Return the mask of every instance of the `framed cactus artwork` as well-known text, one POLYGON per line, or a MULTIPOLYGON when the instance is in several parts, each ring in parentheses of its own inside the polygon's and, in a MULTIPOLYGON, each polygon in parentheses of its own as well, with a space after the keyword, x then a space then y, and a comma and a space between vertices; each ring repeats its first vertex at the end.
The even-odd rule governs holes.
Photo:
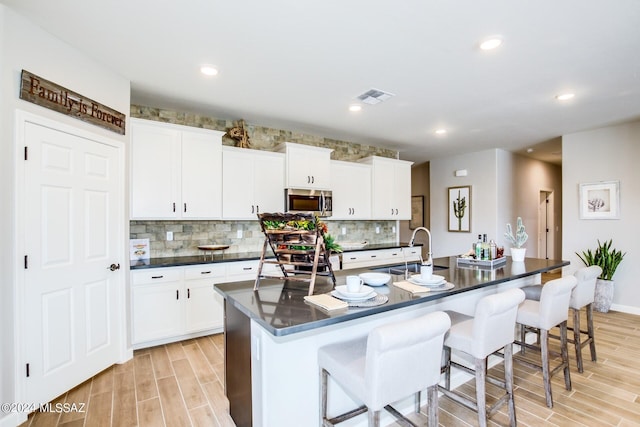
POLYGON ((471 232, 470 223, 471 225, 471 186, 460 186, 456 187, 448 187, 448 231, 453 232, 471 232))
POLYGON ((619 191, 620 181, 602 181, 593 183, 583 183, 579 185, 580 219, 619 219, 619 191))

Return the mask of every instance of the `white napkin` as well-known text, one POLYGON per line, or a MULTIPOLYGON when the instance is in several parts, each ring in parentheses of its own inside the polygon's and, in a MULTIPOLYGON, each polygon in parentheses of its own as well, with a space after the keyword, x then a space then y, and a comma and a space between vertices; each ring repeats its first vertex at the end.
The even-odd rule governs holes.
POLYGON ((397 282, 394 282, 393 285, 410 292, 413 294, 420 293, 425 293, 430 291, 429 287, 425 287, 413 284, 407 281, 401 281, 397 282))
POLYGON ((328 311, 336 310, 348 307, 348 303, 339 299, 335 298, 328 294, 319 294, 317 295, 305 296, 304 300, 310 303, 317 305, 322 308, 328 311))

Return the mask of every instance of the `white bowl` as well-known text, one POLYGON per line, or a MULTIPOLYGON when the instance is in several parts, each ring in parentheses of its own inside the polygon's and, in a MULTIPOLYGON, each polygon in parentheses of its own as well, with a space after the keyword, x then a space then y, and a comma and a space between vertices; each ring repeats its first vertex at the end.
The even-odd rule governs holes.
POLYGON ((372 286, 380 286, 384 285, 390 281, 391 275, 384 273, 378 273, 373 272, 369 273, 362 273, 358 276, 363 280, 365 284, 372 286))

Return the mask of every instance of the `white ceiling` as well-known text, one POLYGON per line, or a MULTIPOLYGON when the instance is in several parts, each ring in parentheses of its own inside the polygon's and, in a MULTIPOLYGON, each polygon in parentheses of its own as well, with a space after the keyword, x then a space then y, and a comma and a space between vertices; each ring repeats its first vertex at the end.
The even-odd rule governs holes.
POLYGON ((640 118, 640 0, 483 0, 323 0, 190 0, 166 2, 151 0, 0 0, 59 38, 80 49, 131 81, 132 103, 204 113, 227 119, 244 119, 251 124, 290 130, 399 150, 401 158, 420 162, 452 154, 494 148, 520 152, 543 142, 533 154, 559 162, 559 135, 640 118), (391 92, 397 96, 375 106, 365 105, 358 114, 347 111, 358 95, 372 88, 391 92), (489 35, 501 35, 505 43, 495 51, 483 52, 477 44, 489 35), (202 63, 216 64, 220 71, 216 77, 204 78, 198 71, 202 63), (555 94, 574 92, 576 98, 563 104, 554 99, 555 94), (433 134, 437 128, 449 129, 446 137, 433 134))

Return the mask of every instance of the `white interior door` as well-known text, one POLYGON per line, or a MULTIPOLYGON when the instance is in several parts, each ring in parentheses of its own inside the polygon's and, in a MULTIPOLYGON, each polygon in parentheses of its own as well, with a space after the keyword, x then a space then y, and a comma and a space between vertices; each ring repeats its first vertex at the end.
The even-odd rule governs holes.
POLYGON ((24 125, 24 141, 28 149, 28 157, 24 164, 24 244, 25 252, 23 325, 24 359, 28 366, 28 376, 26 380, 26 402, 47 402, 118 361, 122 344, 120 294, 123 283, 122 270, 111 271, 110 264, 119 265, 123 251, 122 162, 119 147, 26 121, 24 125))

